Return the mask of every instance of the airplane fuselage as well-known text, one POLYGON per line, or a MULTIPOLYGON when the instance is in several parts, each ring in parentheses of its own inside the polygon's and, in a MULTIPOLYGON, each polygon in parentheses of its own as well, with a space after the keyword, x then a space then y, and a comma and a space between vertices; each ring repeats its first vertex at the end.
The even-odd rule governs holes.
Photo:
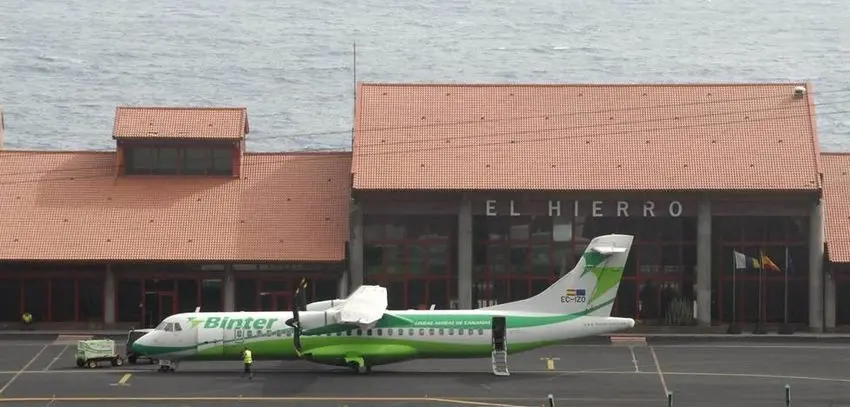
MULTIPOLYGON (((348 366, 367 372, 373 366, 420 358, 482 358, 492 355, 494 374, 506 375, 503 352, 517 353, 573 339, 624 330, 634 326, 634 319, 610 317, 633 239, 631 235, 606 235, 593 238, 572 270, 538 294, 525 299, 472 310, 387 310, 387 288, 373 285, 362 285, 344 299, 327 300, 304 305, 295 319, 292 312, 187 313, 169 316, 156 329, 137 340, 133 346, 135 351, 166 361, 189 360, 234 360, 248 346, 256 359, 302 359, 324 364, 348 366), (300 327, 300 341, 295 341, 294 330, 286 324, 290 319, 300 327)), ((300 303, 306 303, 301 285, 295 293, 300 303)))
MULTIPOLYGON (((541 313, 473 310, 465 311, 445 310, 411 311, 390 311, 371 329, 346 328, 330 325, 314 330, 305 329, 301 337, 303 358, 319 363, 334 365, 345 365, 344 355, 355 354, 367 360, 371 366, 421 358, 478 358, 489 357, 492 351, 493 317, 505 317, 507 351, 512 354, 546 346, 575 338, 614 332, 633 327, 634 321, 628 318, 579 316, 541 313)), ((180 325, 181 331, 158 331, 142 344, 136 344, 135 349, 142 353, 169 360, 237 360, 245 346, 249 346, 255 360, 299 360, 293 342, 293 329, 284 323, 292 317, 292 312, 230 312, 226 313, 186 313, 173 316, 180 325)), ((323 312, 300 312, 302 319, 321 318, 323 312)))

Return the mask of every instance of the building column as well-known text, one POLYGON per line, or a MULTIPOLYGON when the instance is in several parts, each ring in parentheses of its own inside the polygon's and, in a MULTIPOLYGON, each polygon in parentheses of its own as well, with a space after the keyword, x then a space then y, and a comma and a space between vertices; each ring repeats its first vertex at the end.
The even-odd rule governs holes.
POLYGON ((697 319, 700 326, 710 326, 712 321, 711 308, 712 284, 712 255, 711 251, 712 245, 712 218, 710 201, 706 200, 701 200, 698 205, 697 224, 697 260, 696 281, 697 319))
POLYGON ((824 241, 823 230, 823 219, 822 202, 819 200, 812 204, 809 220, 809 330, 813 332, 822 332, 824 327, 823 314, 824 295, 823 276, 824 241))
POLYGON ((364 244, 363 221, 363 213, 361 204, 353 200, 350 212, 350 220, 349 228, 350 232, 349 243, 349 255, 350 259, 349 263, 348 280, 349 292, 353 292, 362 285, 364 284, 364 244))
POLYGON ((223 285, 224 305, 224 312, 235 312, 235 275, 232 264, 226 264, 225 267, 223 285))
POLYGON ((836 316, 836 286, 832 269, 830 271, 824 274, 824 329, 827 332, 835 332, 836 316))
POLYGON ((105 324, 116 324, 116 281, 110 264, 107 263, 105 273, 104 296, 104 320, 105 324))
POLYGON ((344 270, 340 275, 340 279, 338 285, 338 298, 342 299, 347 297, 349 293, 348 289, 350 285, 349 282, 349 274, 348 270, 344 270))
POLYGON ((457 239, 458 261, 458 309, 473 309, 473 303, 472 287, 473 251, 472 214, 471 200, 465 193, 461 199, 458 214, 458 232, 457 239))

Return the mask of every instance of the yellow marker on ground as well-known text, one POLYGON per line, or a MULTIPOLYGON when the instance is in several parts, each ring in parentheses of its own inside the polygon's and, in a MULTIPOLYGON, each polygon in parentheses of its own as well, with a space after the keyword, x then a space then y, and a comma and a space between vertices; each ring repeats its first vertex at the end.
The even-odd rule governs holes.
POLYGON ((560 359, 556 357, 554 358, 542 357, 544 358, 540 358, 540 360, 545 360, 546 362, 547 370, 555 370, 555 361, 559 360, 560 359))
POLYGON ((122 378, 116 384, 112 384, 115 386, 115 385, 119 386, 123 386, 127 385, 127 383, 132 376, 132 374, 131 373, 127 373, 122 376, 122 378))

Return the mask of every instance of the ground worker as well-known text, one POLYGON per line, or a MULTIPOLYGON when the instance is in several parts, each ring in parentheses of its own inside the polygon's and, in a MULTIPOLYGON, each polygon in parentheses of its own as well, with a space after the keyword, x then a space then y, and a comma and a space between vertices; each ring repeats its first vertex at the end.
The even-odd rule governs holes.
POLYGON ((249 379, 253 379, 253 372, 251 371, 251 367, 253 362, 251 350, 246 346, 242 352, 242 356, 244 364, 244 370, 242 375, 243 379, 246 373, 247 375, 248 373, 249 379))
POLYGON ((25 329, 31 326, 33 318, 31 314, 28 312, 26 312, 22 314, 22 322, 25 328, 25 329))

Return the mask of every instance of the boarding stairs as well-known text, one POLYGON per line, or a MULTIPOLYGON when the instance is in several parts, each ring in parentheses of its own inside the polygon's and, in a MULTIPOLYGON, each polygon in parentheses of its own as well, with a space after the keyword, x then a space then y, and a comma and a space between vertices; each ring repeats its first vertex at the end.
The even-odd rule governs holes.
POLYGON ((499 376, 509 376, 510 374, 507 361, 507 348, 504 339, 501 341, 493 341, 493 350, 491 356, 493 374, 499 376))

